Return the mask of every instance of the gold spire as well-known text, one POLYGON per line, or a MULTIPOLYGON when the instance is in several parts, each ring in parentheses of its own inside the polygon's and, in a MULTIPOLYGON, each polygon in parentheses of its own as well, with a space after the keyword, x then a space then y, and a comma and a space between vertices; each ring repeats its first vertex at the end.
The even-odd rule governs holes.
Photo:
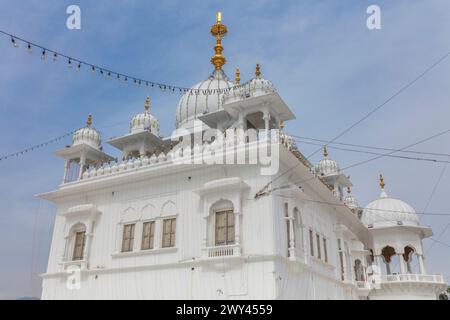
POLYGON ((236 75, 235 82, 238 86, 240 83, 240 72, 239 67, 236 67, 236 75))
POLYGON ((384 190, 385 185, 384 178, 382 173, 380 173, 380 184, 379 184, 382 190, 383 188, 384 190))
POLYGON ((260 65, 258 62, 256 65, 255 75, 258 79, 259 78, 261 74, 260 65))
POLYGON ((148 113, 150 105, 150 99, 148 95, 146 98, 145 109, 147 113, 148 113))
POLYGON ((327 146, 325 145, 323 150, 323 154, 325 158, 328 156, 327 146))
POLYGON ((216 15, 216 23, 212 26, 211 27, 210 31, 212 36, 216 37, 216 44, 214 48, 215 52, 215 55, 211 58, 211 62, 215 67, 216 70, 221 70, 222 66, 226 63, 226 59, 225 58, 222 54, 223 48, 221 41, 222 37, 226 35, 228 31, 226 25, 222 24, 222 17, 221 12, 217 12, 216 15))
POLYGON ((285 126, 284 121, 280 121, 280 124, 279 125, 281 130, 283 130, 285 126))
POLYGON ((87 126, 90 127, 91 127, 92 123, 92 116, 90 113, 88 116, 87 122, 87 126))

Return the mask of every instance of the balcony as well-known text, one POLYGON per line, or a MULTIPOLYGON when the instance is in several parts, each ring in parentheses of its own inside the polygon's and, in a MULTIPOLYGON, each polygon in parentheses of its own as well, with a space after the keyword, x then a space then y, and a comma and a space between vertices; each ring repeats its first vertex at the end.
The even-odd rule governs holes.
POLYGON ((206 250, 206 258, 211 259, 229 257, 237 257, 241 256, 241 254, 240 245, 236 244, 231 245, 217 246, 211 247, 207 247, 206 250))
POLYGON ((413 282, 440 283, 444 283, 444 279, 442 275, 433 275, 413 274, 394 274, 390 275, 381 275, 379 280, 383 283, 404 282, 413 282))

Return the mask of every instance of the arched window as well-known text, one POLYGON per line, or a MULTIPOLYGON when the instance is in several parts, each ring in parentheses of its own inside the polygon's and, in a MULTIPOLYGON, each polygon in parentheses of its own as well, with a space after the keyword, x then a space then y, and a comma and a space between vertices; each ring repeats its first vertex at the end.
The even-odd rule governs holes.
POLYGON ((413 262, 415 253, 415 249, 411 246, 410 247, 409 245, 404 248, 403 258, 406 263, 406 268, 407 273, 414 273, 413 271, 413 267, 414 263, 413 262))
POLYGON ((384 261, 386 265, 386 272, 387 274, 391 274, 391 267, 392 257, 395 256, 396 253, 394 248, 389 246, 387 246, 383 248, 381 253, 384 261))
POLYGON ((213 220, 210 221, 214 223, 214 245, 217 246, 231 245, 235 244, 235 216, 234 207, 231 201, 225 200, 221 200, 212 206, 213 220))
POLYGON ((289 248, 290 250, 290 238, 291 236, 290 227, 288 203, 284 203, 284 213, 286 228, 286 236, 287 254, 288 258, 290 255, 289 248))
POLYGON ((302 221, 301 214, 297 207, 295 207, 294 210, 294 232, 295 246, 298 248, 303 248, 304 244, 303 243, 303 225, 302 221))
POLYGON ((78 223, 71 228, 70 236, 71 248, 72 246, 71 255, 72 261, 76 261, 83 260, 84 258, 86 238, 86 226, 82 223, 78 223))

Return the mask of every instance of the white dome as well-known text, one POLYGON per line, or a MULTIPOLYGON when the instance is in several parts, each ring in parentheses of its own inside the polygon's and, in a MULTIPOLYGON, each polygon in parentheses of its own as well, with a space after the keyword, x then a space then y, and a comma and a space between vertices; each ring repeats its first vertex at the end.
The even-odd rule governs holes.
POLYGON ((219 110, 222 108, 222 93, 213 92, 207 90, 221 90, 228 89, 234 86, 234 83, 230 81, 222 70, 216 70, 205 80, 195 85, 191 89, 192 91, 185 93, 181 98, 178 104, 176 112, 176 127, 178 128, 182 127, 187 128, 191 127, 196 118, 202 114, 219 110))
POLYGON ((158 136, 159 134, 160 126, 159 122, 156 117, 149 113, 150 112, 145 111, 134 116, 130 122, 130 132, 133 133, 139 132, 141 131, 148 130, 152 133, 158 136))
POLYGON ((364 209, 361 220, 366 225, 374 227, 386 227, 398 225, 400 221, 404 225, 411 225, 418 226, 420 223, 417 215, 412 207, 403 201, 388 196, 383 189, 380 198, 372 202, 364 209))
POLYGON ((75 145, 84 144, 82 143, 87 144, 97 149, 99 149, 101 145, 101 137, 98 131, 89 126, 80 129, 76 131, 73 135, 72 140, 72 144, 75 145))
POLYGON ((348 194, 344 199, 344 202, 350 209, 354 209, 358 208, 358 204, 357 200, 352 194, 348 194))
POLYGON ((324 157, 323 159, 319 161, 315 168, 317 174, 322 177, 337 175, 340 173, 340 169, 337 162, 328 158, 328 152, 326 146, 324 148, 324 154, 323 152, 324 157))

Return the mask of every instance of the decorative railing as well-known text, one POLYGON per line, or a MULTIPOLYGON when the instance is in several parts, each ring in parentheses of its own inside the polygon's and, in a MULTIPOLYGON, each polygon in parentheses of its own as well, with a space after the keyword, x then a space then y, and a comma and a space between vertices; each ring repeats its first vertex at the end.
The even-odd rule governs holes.
POLYGON ((424 282, 439 283, 443 283, 444 279, 442 275, 434 275, 412 274, 393 274, 391 275, 381 275, 380 278, 381 282, 424 282))
POLYGON ((211 247, 207 247, 206 250, 206 254, 207 258, 219 258, 223 257, 240 256, 241 252, 240 251, 240 246, 236 244, 232 245, 218 246, 211 247))
POLYGON ((272 83, 266 80, 260 80, 256 82, 250 81, 224 93, 222 96, 222 104, 227 104, 259 96, 278 92, 275 88, 272 83))
MULTIPOLYGON (((171 150, 152 155, 126 159, 122 161, 118 161, 106 162, 89 166, 83 173, 81 179, 84 180, 96 177, 113 175, 114 174, 135 171, 141 168, 173 163, 189 163, 189 159, 194 159, 197 157, 211 156, 213 158, 218 154, 226 155, 228 151, 236 152, 241 148, 250 156, 249 146, 259 147, 261 143, 272 143, 277 142, 285 147, 290 152, 314 175, 323 183, 328 187, 324 181, 316 174, 314 167, 303 155, 298 149, 293 139, 282 132, 278 139, 266 138, 263 130, 261 134, 256 136, 256 140, 251 140, 247 142, 240 141, 238 136, 226 137, 219 143, 215 142, 201 145, 195 145, 193 148, 176 146, 171 150)), ((66 184, 73 181, 65 181, 66 184)), ((198 163, 192 160, 191 163, 198 163)), ((271 152, 269 147, 268 152, 271 152)))

